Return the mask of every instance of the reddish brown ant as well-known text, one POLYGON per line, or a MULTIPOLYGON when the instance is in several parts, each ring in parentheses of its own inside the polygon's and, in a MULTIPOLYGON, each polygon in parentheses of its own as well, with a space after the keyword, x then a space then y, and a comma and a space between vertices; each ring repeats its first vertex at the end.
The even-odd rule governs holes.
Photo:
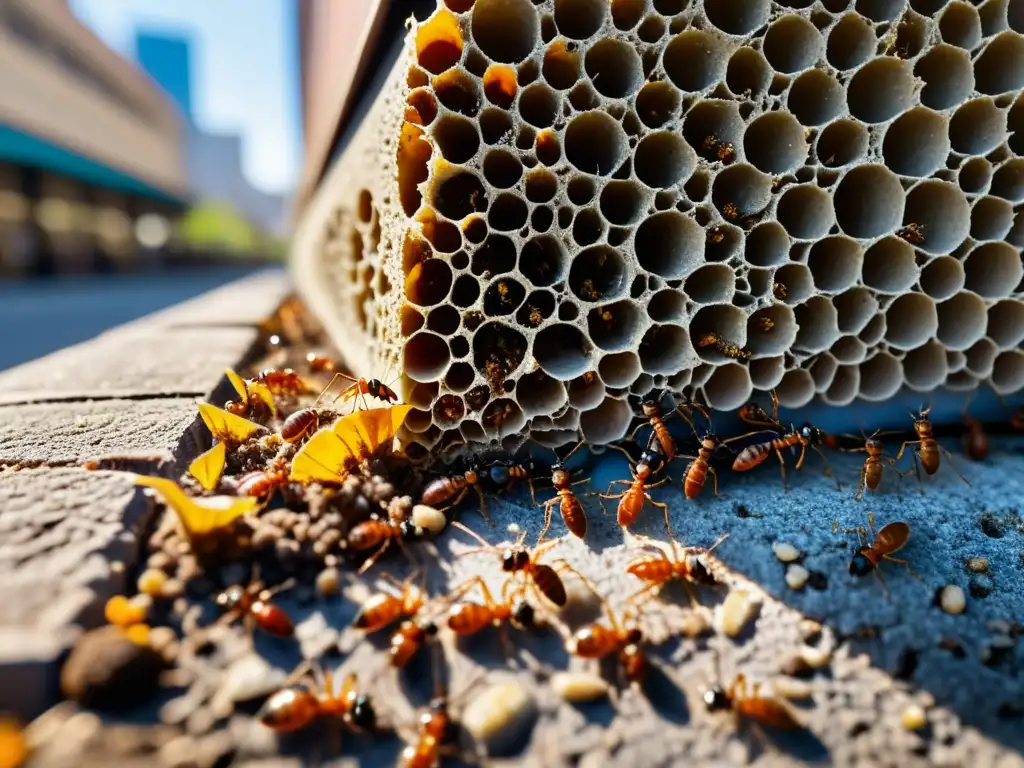
POLYGON ((399 583, 388 574, 382 572, 380 576, 397 589, 398 593, 382 592, 375 593, 362 603, 360 610, 353 622, 353 626, 366 632, 375 632, 385 628, 400 619, 414 617, 426 603, 425 595, 422 588, 413 584, 416 573, 399 583))
POLYGON ((840 449, 849 452, 866 452, 867 456, 860 471, 860 479, 858 488, 854 500, 861 501, 865 488, 873 491, 877 490, 883 477, 885 463, 889 464, 893 471, 902 476, 901 472, 897 469, 895 460, 884 455, 884 445, 882 441, 877 439, 881 432, 877 430, 870 436, 864 438, 864 443, 862 447, 853 449, 840 449))
POLYGON ((399 759, 399 768, 436 768, 441 765, 442 756, 457 754, 457 728, 450 715, 450 708, 455 701, 476 690, 476 678, 454 699, 449 698, 443 691, 437 671, 438 662, 435 660, 435 693, 427 708, 421 711, 415 729, 398 727, 407 743, 399 759))
POLYGON ((248 587, 234 584, 216 596, 215 603, 227 612, 221 622, 230 622, 240 617, 250 631, 255 626, 271 635, 279 637, 291 637, 294 633, 294 623, 285 611, 271 602, 273 596, 292 587, 291 580, 271 589, 266 589, 255 573, 253 580, 248 587))
POLYGON ((704 417, 708 425, 708 429, 700 439, 700 443, 697 455, 684 457, 691 459, 684 472, 683 481, 684 496, 688 499, 695 499, 703 489, 708 473, 712 475, 714 494, 718 496, 718 480, 717 471, 709 464, 714 452, 722 443, 719 439, 711 430, 711 420, 709 411, 701 405, 692 404, 704 417))
POLYGON ((507 646, 504 631, 506 624, 510 624, 519 629, 532 629, 537 626, 535 609, 525 598, 525 586, 517 582, 514 577, 510 577, 503 583, 499 601, 495 600, 483 579, 477 576, 464 583, 450 594, 445 600, 457 600, 474 586, 479 586, 484 602, 456 602, 448 616, 448 627, 458 636, 467 636, 476 634, 491 625, 502 629, 501 639, 502 645, 507 646))
MULTIPOLYGON (((573 486, 589 482, 591 478, 585 478, 574 482, 570 471, 565 468, 564 464, 586 441, 582 441, 564 457, 555 462, 551 467, 551 482, 556 492, 556 496, 541 504, 537 504, 535 496, 534 503, 538 506, 544 508, 544 524, 538 540, 543 540, 551 525, 553 508, 557 505, 567 529, 578 538, 583 538, 587 530, 587 518, 582 504, 573 490, 573 486)), ((533 488, 531 483, 531 493, 533 488)))
POLYGON ((963 436, 963 445, 966 455, 974 461, 982 461, 989 455, 989 441, 988 436, 982 424, 979 420, 969 416, 967 411, 971 398, 969 394, 962 412, 962 420, 967 428, 963 436))
POLYGON ((742 719, 781 730, 795 730, 804 728, 797 718, 791 706, 782 700, 774 697, 764 697, 759 694, 759 684, 755 683, 748 691, 745 675, 739 674, 727 689, 717 685, 704 693, 703 700, 709 712, 724 711, 731 711, 738 721, 742 719))
POLYGON ((626 566, 626 572, 636 577, 644 582, 644 586, 630 598, 631 602, 639 600, 643 596, 652 592, 658 592, 669 582, 675 580, 682 582, 693 604, 697 603, 692 587, 692 583, 711 585, 719 583, 700 558, 710 555, 730 534, 722 536, 708 549, 681 546, 675 538, 670 539, 672 550, 671 558, 664 548, 646 542, 642 548, 653 553, 633 560, 626 566))
MULTIPOLYGON (((656 463, 661 464, 661 457, 648 444, 648 449, 643 452, 636 464, 631 466, 632 480, 612 480, 604 494, 593 494, 602 499, 620 499, 617 514, 617 523, 624 528, 628 528, 635 520, 641 511, 646 501, 663 510, 667 531, 672 535, 668 505, 653 500, 648 491, 668 481, 668 476, 650 484, 650 479, 656 470, 652 465, 656 463), (626 490, 618 494, 610 494, 612 486, 617 484, 628 485, 626 490)), ((610 447, 620 451, 630 458, 628 453, 619 446, 610 445, 610 447)))
POLYGON ((337 370, 338 364, 334 359, 319 354, 315 352, 308 352, 305 359, 311 373, 333 373, 337 370))
POLYGON ((276 489, 287 485, 289 481, 289 469, 286 459, 277 459, 270 470, 250 472, 239 479, 236 491, 239 496, 247 496, 262 497, 273 493, 276 489))
MULTIPOLYGON (((736 456, 732 465, 733 471, 747 471, 763 463, 773 451, 779 461, 784 490, 788 490, 785 460, 781 450, 799 446, 800 452, 795 465, 795 470, 801 470, 809 447, 822 457, 826 467, 826 474, 836 482, 837 488, 841 487, 831 468, 827 458, 818 446, 830 443, 829 437, 824 431, 813 425, 807 424, 800 428, 792 427, 785 433, 778 416, 779 404, 777 394, 772 391, 773 413, 770 421, 783 432, 769 439, 749 445, 741 450, 736 456)), ((739 436, 726 442, 732 442, 748 436, 739 436)))
POLYGON ((461 474, 439 477, 428 483, 423 490, 421 500, 423 504, 436 507, 447 501, 452 500, 442 511, 458 505, 464 498, 471 487, 478 495, 480 512, 484 519, 491 522, 486 513, 486 504, 480 484, 480 473, 475 465, 461 474))
POLYGON ((367 379, 363 377, 354 377, 336 370, 326 389, 330 389, 338 378, 354 382, 344 389, 335 397, 333 402, 353 400, 358 397, 363 408, 366 408, 365 397, 369 396, 381 401, 388 405, 399 400, 398 395, 389 387, 377 379, 367 379))
POLYGON ((404 540, 416 540, 423 532, 410 520, 397 515, 390 515, 384 520, 375 515, 369 519, 358 523, 350 529, 346 540, 348 549, 358 552, 376 551, 359 567, 358 574, 365 573, 395 541, 401 548, 404 540))
POLYGON ((604 609, 608 620, 608 625, 596 622, 578 629, 565 646, 569 653, 584 659, 600 660, 617 653, 620 668, 628 682, 641 682, 646 677, 648 669, 648 661, 642 647, 644 637, 632 614, 628 610, 623 616, 621 622, 615 615, 605 598, 597 592, 593 585, 587 584, 604 609))
POLYGON ((645 426, 650 426, 653 434, 659 445, 666 463, 671 462, 675 457, 676 446, 666 425, 658 402, 653 399, 647 399, 641 404, 643 415, 647 422, 639 424, 626 439, 630 442, 634 440, 638 431, 645 426))
MULTIPOLYGON (((560 542, 552 541, 541 544, 542 537, 538 539, 538 545, 531 549, 523 545, 527 531, 522 531, 514 544, 505 547, 488 544, 484 539, 467 527, 456 521, 452 525, 469 534, 483 546, 465 551, 459 556, 482 552, 499 553, 502 570, 511 575, 513 579, 520 575, 524 576, 524 584, 540 594, 553 604, 561 608, 567 603, 567 594, 564 584, 555 567, 539 562, 540 557, 560 542)), ((559 560, 555 563, 563 570, 577 573, 565 560, 559 560)))
POLYGON ((338 694, 334 693, 332 673, 321 669, 315 662, 304 662, 291 677, 292 681, 270 696, 257 715, 260 722, 278 732, 291 732, 303 729, 318 717, 340 717, 343 724, 351 731, 372 730, 376 723, 375 711, 368 696, 359 693, 357 677, 353 674, 346 677, 338 694), (300 674, 307 666, 313 668, 313 673, 300 674))
MULTIPOLYGON (((903 565, 910 574, 918 578, 906 560, 892 557, 893 553, 897 552, 905 546, 909 538, 911 530, 909 524, 899 521, 891 522, 876 531, 873 513, 867 512, 868 523, 874 538, 873 542, 865 545, 866 531, 863 526, 850 529, 843 529, 843 533, 857 533, 861 545, 852 558, 849 567, 849 572, 856 576, 863 576, 872 571, 887 590, 878 568, 883 559, 903 565)), ((838 520, 833 522, 833 534, 839 531, 838 520)))
POLYGON ((419 651, 433 638, 437 635, 438 628, 433 620, 416 617, 403 621, 391 636, 389 646, 389 655, 391 666, 398 669, 404 668, 419 651))
POLYGON ((914 420, 914 429, 917 439, 903 442, 894 460, 899 461, 907 448, 911 446, 918 446, 917 450, 912 450, 911 454, 916 474, 920 483, 920 466, 929 476, 935 474, 940 466, 941 454, 945 455, 950 466, 967 485, 971 485, 970 481, 955 468, 951 455, 934 437, 934 431, 932 423, 928 417, 931 407, 920 411, 918 416, 914 420))
POLYGON ((295 396, 309 392, 309 387, 297 372, 290 368, 280 369, 273 368, 261 370, 253 380, 265 385, 275 396, 295 396))

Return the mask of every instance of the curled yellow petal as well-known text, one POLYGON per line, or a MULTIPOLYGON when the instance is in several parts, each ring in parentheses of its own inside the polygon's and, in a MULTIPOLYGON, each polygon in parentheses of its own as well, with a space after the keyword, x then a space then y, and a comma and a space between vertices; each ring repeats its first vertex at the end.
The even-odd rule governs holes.
POLYGON ((201 417, 215 439, 225 442, 241 443, 264 428, 259 424, 235 415, 227 411, 207 403, 199 403, 198 407, 201 417))
POLYGON ((246 402, 248 398, 248 391, 246 383, 243 378, 232 369, 230 368, 225 369, 225 374, 231 384, 236 391, 240 399, 244 402, 246 402))
POLYGON ((190 537, 202 536, 225 528, 242 516, 253 513, 260 505, 259 499, 250 497, 219 496, 195 498, 189 496, 174 482, 165 478, 146 476, 137 476, 136 485, 153 488, 163 496, 169 507, 174 510, 182 524, 186 534, 190 537))
POLYGON ((216 442, 213 447, 196 458, 189 466, 189 472, 202 486, 206 490, 212 490, 216 488, 224 468, 226 459, 226 442, 216 442))

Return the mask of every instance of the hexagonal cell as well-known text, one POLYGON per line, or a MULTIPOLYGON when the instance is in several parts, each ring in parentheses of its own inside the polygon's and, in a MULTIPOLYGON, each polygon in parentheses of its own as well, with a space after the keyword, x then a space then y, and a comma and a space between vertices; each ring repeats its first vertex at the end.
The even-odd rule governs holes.
POLYGON ((971 346, 985 335, 988 319, 986 305, 978 296, 968 292, 961 292, 938 305, 938 314, 939 324, 937 337, 947 348, 963 350, 971 346))
POLYGON ((992 38, 974 62, 975 85, 978 91, 983 94, 996 95, 1019 90, 1024 87, 1024 36, 1012 31, 1004 31, 992 38))
POLYGON ((686 281, 684 290, 691 300, 698 304, 707 304, 731 302, 733 297, 734 291, 735 274, 732 268, 724 264, 705 264, 693 272, 686 281))
POLYGON ((653 321, 661 323, 669 323, 682 322, 687 319, 686 304, 687 296, 678 290, 671 288, 666 288, 650 296, 647 306, 647 314, 653 321))
POLYGON ((630 96, 638 90, 643 83, 644 77, 641 59, 635 47, 625 41, 612 38, 605 38, 594 43, 587 52, 584 61, 585 71, 592 81, 597 91, 608 98, 622 98, 630 96))
POLYGON ((476 117, 483 100, 478 81, 461 68, 456 68, 448 71, 434 78, 432 82, 433 91, 439 102, 453 112, 470 117, 476 117))
POLYGON ((406 341, 403 352, 403 371, 411 380, 419 382, 429 382, 436 381, 442 376, 450 361, 450 353, 448 345, 444 338, 426 331, 420 331, 406 341))
POLYGON ((634 238, 634 249, 640 266, 651 273, 670 279, 682 278, 691 272, 704 260, 705 233, 692 218, 675 211, 665 211, 646 218, 637 229, 634 238))
POLYGON ((959 153, 969 155, 986 155, 1000 145, 1007 139, 1007 117, 1005 112, 997 107, 993 100, 988 98, 979 98, 962 103, 957 109, 950 120, 949 133, 952 148, 959 153))
POLYGON ((651 195, 639 185, 632 181, 613 181, 608 183, 602 191, 599 204, 601 213, 609 223, 619 226, 625 226, 636 223, 646 212, 651 203, 651 195))
POLYGON ((1014 221, 1014 215, 1013 207, 1009 201, 995 197, 983 197, 976 200, 971 210, 971 223, 970 236, 976 241, 1001 240, 1009 233, 1014 221))
POLYGON ((714 180, 712 191, 712 202, 726 220, 732 221, 758 213, 766 207, 771 199, 772 177, 761 172, 752 166, 744 164, 734 164, 720 172, 714 180))
POLYGON ((582 172, 600 176, 610 176, 621 164, 626 157, 629 150, 627 137, 620 124, 604 112, 593 111, 580 114, 573 118, 566 129, 564 142, 566 158, 571 164, 582 172))
POLYGON ((931 48, 915 65, 914 72, 925 84, 920 93, 920 100, 924 106, 937 110, 944 110, 961 103, 974 91, 974 74, 970 59, 966 52, 953 46, 942 44, 931 48))
POLYGON ((853 365, 858 364, 865 359, 867 352, 867 347, 865 343, 856 336, 851 335, 841 336, 830 348, 830 353, 838 363, 853 365))
POLYGON ((519 381, 516 388, 518 402, 527 418, 556 413, 568 400, 565 385, 560 381, 555 380, 542 371, 538 370, 524 375, 519 381))
POLYGON ((539 331, 534 340, 534 355, 539 365, 551 376, 562 381, 569 381, 591 369, 591 344, 576 326, 563 323, 555 323, 539 331))
POLYGON ((604 22, 608 8, 608 3, 603 0, 555 0, 554 19, 560 33, 566 37, 580 40, 588 38, 597 32, 604 22))
POLYGON ((663 81, 647 82, 636 96, 636 114, 643 124, 650 128, 659 128, 672 119, 678 112, 681 102, 681 94, 670 84, 663 81))
POLYGON ((914 348, 922 344, 934 335, 939 327, 939 318, 934 301, 929 297, 920 293, 908 293, 896 298, 889 306, 886 312, 886 339, 893 348, 906 350, 914 348))
MULTIPOLYGON (((716 343, 706 343, 701 346, 705 339, 712 336, 720 341, 737 349, 744 349, 747 341, 747 317, 743 310, 731 304, 716 304, 703 307, 696 312, 689 325, 690 341, 701 359, 715 364, 731 361, 731 357, 720 349, 716 343)), ((645 364, 645 370, 649 370, 645 364)))
POLYGON ((1008 394, 1016 392, 1024 387, 1024 353, 1020 350, 1008 350, 1000 353, 994 362, 990 379, 991 385, 997 394, 1008 394))
POLYGON ((625 351, 605 355, 599 363, 598 370, 602 379, 608 386, 621 388, 630 386, 642 372, 640 360, 637 354, 631 351, 625 351))
POLYGON ((489 439, 503 440, 507 437, 515 436, 525 428, 527 420, 520 407, 514 400, 507 398, 503 398, 492 401, 488 404, 481 415, 481 422, 489 439))
POLYGON ((960 167, 958 175, 958 182, 962 190, 967 193, 984 193, 988 190, 993 171, 991 163, 983 157, 975 157, 969 159, 960 167))
POLYGON ((970 232, 970 210, 965 197, 958 187, 950 183, 934 180, 929 180, 920 183, 908 192, 904 213, 904 228, 912 226, 921 234, 912 239, 913 244, 925 252, 936 254, 948 253, 959 247, 970 232))
POLYGON ((747 348, 756 356, 776 356, 788 351, 793 344, 797 334, 797 327, 794 312, 788 305, 776 304, 758 310, 750 316, 747 322, 747 348))
POLYGON ((878 241, 867 250, 864 256, 862 278, 865 285, 879 291, 886 293, 901 293, 908 290, 917 282, 919 274, 913 248, 903 240, 895 237, 887 237, 878 241))
POLYGON ((623 437, 627 432, 633 416, 631 409, 625 401, 609 398, 604 399, 600 405, 590 410, 585 411, 580 414, 580 427, 584 439, 591 443, 600 444, 612 442, 623 437))
POLYGON ((999 351, 994 342, 986 338, 982 338, 968 349, 966 353, 966 369, 973 375, 983 378, 991 374, 995 360, 999 351))
POLYGON ((920 280, 921 290, 933 299, 940 300, 947 299, 963 288, 965 280, 965 273, 962 263, 953 256, 942 256, 931 261, 922 268, 920 280))
POLYGON ((546 49, 541 70, 545 81, 552 87, 558 90, 566 90, 574 86, 580 78, 580 65, 579 54, 575 49, 571 50, 564 40, 559 39, 552 42, 546 49))
POLYGON ((923 345, 908 352, 903 360, 903 374, 907 384, 910 388, 920 392, 929 392, 942 384, 945 380, 949 373, 946 352, 942 345, 931 339, 923 345))
POLYGON ((441 259, 432 258, 418 264, 410 270, 405 282, 405 295, 409 302, 421 306, 432 306, 440 303, 447 297, 452 286, 453 278, 451 269, 447 263, 441 259))
POLYGON ((831 196, 814 183, 788 187, 779 199, 776 211, 776 217, 792 238, 817 240, 825 236, 835 224, 835 217, 831 196))
POLYGON ((904 192, 898 178, 884 165, 866 164, 851 169, 839 183, 833 198, 837 222, 843 231, 854 238, 863 239, 872 238, 895 231, 903 220, 904 204, 904 192))
POLYGON ((860 365, 860 389, 859 394, 861 398, 870 402, 880 402, 888 399, 895 395, 903 383, 904 379, 903 367, 898 359, 885 352, 880 352, 860 365))
POLYGON ((854 74, 849 83, 847 93, 847 101, 850 112, 853 116, 869 124, 886 122, 913 105, 915 91, 914 76, 909 65, 895 57, 880 57, 868 62, 854 74))
POLYGON ((835 307, 828 298, 820 295, 811 297, 795 308, 796 323, 799 329, 793 346, 810 353, 825 351, 839 338, 838 313, 835 307))
POLYGON ((1020 254, 1012 245, 1002 242, 980 244, 968 255, 964 262, 966 276, 965 287, 985 299, 998 299, 1006 297, 1016 290, 1024 275, 1020 254))
POLYGON ((718 410, 729 411, 737 409, 749 400, 753 392, 753 387, 748 369, 744 366, 736 363, 728 363, 717 368, 705 384, 704 391, 708 407, 718 410))
POLYGON ((615 299, 623 295, 631 279, 621 255, 616 249, 603 245, 599 245, 584 250, 577 254, 572 262, 569 275, 569 287, 578 298, 588 302, 601 302, 615 299))
POLYGON ((774 389, 782 380, 786 371, 784 355, 775 357, 768 357, 751 360, 748 367, 752 384, 755 389, 764 391, 774 389))
POLYGON ((570 405, 574 408, 581 410, 590 410, 602 402, 605 396, 605 385, 596 373, 588 371, 570 381, 567 386, 570 405))
POLYGON ((633 159, 634 171, 638 179, 648 186, 657 189, 668 188, 689 178, 695 167, 697 158, 693 150, 676 131, 660 131, 649 134, 640 141, 635 150, 633 159))
POLYGON ((769 18, 770 4, 768 0, 753 0, 738 6, 733 0, 704 0, 704 10, 709 22, 719 29, 727 34, 740 36, 750 34, 764 25, 769 18))
POLYGON ((843 87, 835 77, 820 69, 811 69, 798 76, 790 87, 787 99, 787 106, 800 123, 807 126, 823 125, 842 114, 846 107, 846 97, 843 87))
POLYGON ((804 129, 794 116, 786 112, 778 111, 763 114, 748 124, 743 140, 745 156, 752 165, 765 173, 780 174, 790 172, 803 165, 807 157, 808 147, 804 134, 804 129))
POLYGON ((786 372, 776 388, 776 392, 780 403, 783 407, 795 409, 805 406, 813 399, 815 392, 813 379, 808 371, 803 369, 794 369, 786 372))
POLYGON ((726 73, 726 84, 728 88, 735 96, 743 98, 754 98, 762 95, 767 92, 772 80, 772 70, 764 56, 757 50, 747 47, 740 47, 732 55, 729 60, 726 73))
POLYGON ((484 187, 479 178, 471 173, 463 171, 447 177, 439 183, 433 184, 431 188, 431 201, 433 206, 440 214, 453 221, 460 221, 473 213, 487 210, 488 201, 484 187))
POLYGON ((475 43, 486 56, 498 63, 516 63, 523 60, 534 50, 539 34, 539 23, 537 14, 528 0, 477 0, 473 8, 471 20, 471 32, 475 43))
POLYGON ((946 117, 922 106, 901 114, 887 129, 883 144, 883 155, 887 166, 898 174, 916 177, 927 177, 944 166, 951 147, 947 132, 946 117))
POLYGON ((831 406, 844 406, 850 404, 857 397, 860 387, 860 371, 859 366, 848 366, 842 365, 837 370, 827 391, 822 394, 822 399, 831 406))
POLYGON ((484 178, 493 186, 500 189, 512 188, 521 178, 523 171, 522 164, 517 155, 509 151, 501 149, 497 149, 486 152, 483 163, 484 178))
POLYGON ((812 245, 808 258, 808 266, 811 271, 815 286, 820 290, 829 293, 836 293, 847 289, 856 284, 861 273, 863 257, 862 248, 857 241, 841 236, 832 236, 820 240, 812 245))
POLYGON ((814 291, 812 273, 806 265, 798 263, 790 263, 780 268, 775 272, 772 289, 773 296, 791 306, 798 304, 810 297, 814 291))
POLYGON ((417 28, 415 41, 417 58, 417 63, 426 70, 435 74, 442 72, 457 64, 462 54, 464 41, 458 18, 446 9, 439 9, 431 17, 417 28))
POLYGON ((635 347, 645 323, 639 306, 633 300, 625 300, 596 307, 589 312, 587 319, 588 332, 591 340, 601 350, 615 352, 627 350, 635 347))
POLYGON ((982 38, 981 21, 977 10, 972 6, 960 0, 955 0, 946 5, 939 19, 939 32, 943 41, 969 51, 978 46, 982 38))
POLYGON ((532 238, 523 245, 519 258, 519 271, 537 287, 552 285, 563 279, 566 269, 566 257, 562 246, 556 238, 544 235, 532 238))
POLYGON ((822 352, 814 358, 807 370, 809 371, 814 382, 814 388, 816 392, 825 392, 831 384, 839 367, 839 364, 834 356, 828 352, 822 352))
POLYGON ((680 326, 669 324, 657 324, 651 326, 645 333, 640 342, 638 350, 643 370, 649 374, 673 374, 696 363, 697 359, 686 330, 680 326))
POLYGON ((1003 300, 992 305, 988 311, 987 334, 1000 349, 1009 349, 1019 346, 1024 340, 1024 303, 1014 300, 1003 300))
POLYGON ((662 59, 665 72, 674 85, 686 92, 700 92, 723 80, 727 67, 730 47, 717 35, 707 31, 691 29, 674 37, 664 49, 662 59))
POLYGON ((855 162, 866 155, 868 149, 870 136, 866 127, 858 121, 847 119, 840 119, 826 126, 818 136, 815 151, 819 160, 824 166, 832 168, 845 166, 855 162))
POLYGON ((534 83, 523 90, 519 99, 518 110, 520 115, 525 122, 537 128, 547 128, 553 125, 557 117, 560 100, 555 90, 542 83, 534 83))
POLYGON ((791 242, 787 233, 780 223, 768 221, 757 225, 748 233, 745 244, 744 257, 745 261, 752 266, 767 267, 785 264, 788 259, 788 255, 791 242))
POLYGON ((684 115, 683 136, 693 149, 708 161, 723 160, 722 153, 727 150, 731 153, 726 159, 731 160, 735 153, 735 149, 741 145, 744 128, 744 122, 736 102, 719 100, 705 100, 697 103, 684 115))
POLYGON ((803 17, 791 14, 776 19, 769 27, 763 39, 763 53, 775 71, 787 74, 798 72, 814 66, 823 56, 825 49, 825 43, 817 29, 803 17))
POLYGON ((834 26, 828 36, 826 55, 827 61, 839 70, 849 70, 860 66, 866 62, 874 55, 877 44, 877 38, 870 24, 863 18, 855 14, 846 14, 834 26))
POLYGON ((489 317, 506 315, 511 314, 519 308, 526 296, 526 289, 516 280, 508 276, 502 276, 495 279, 486 290, 484 294, 484 312, 489 317))
POLYGON ((995 170, 991 185, 991 194, 998 196, 1016 204, 1024 201, 1024 158, 1015 158, 1005 162, 995 170))

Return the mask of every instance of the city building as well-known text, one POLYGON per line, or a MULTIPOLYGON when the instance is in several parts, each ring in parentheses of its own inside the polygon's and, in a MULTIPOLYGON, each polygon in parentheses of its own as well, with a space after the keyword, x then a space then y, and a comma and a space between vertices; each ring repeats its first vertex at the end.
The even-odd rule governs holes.
POLYGON ((179 109, 184 123, 184 153, 190 193, 198 200, 228 203, 260 230, 273 234, 282 234, 287 231, 286 201, 283 196, 263 192, 249 184, 242 170, 242 137, 237 134, 203 132, 195 123, 192 96, 192 75, 190 41, 186 38, 165 33, 139 31, 135 39, 135 57, 139 67, 158 83, 179 109))
POLYGON ((11 274, 106 270, 164 244, 188 201, 186 166, 182 146, 182 121, 163 93, 129 62, 120 57, 74 17, 64 0, 0 0, 0 72, 8 73, 0 92, 0 272, 11 274))

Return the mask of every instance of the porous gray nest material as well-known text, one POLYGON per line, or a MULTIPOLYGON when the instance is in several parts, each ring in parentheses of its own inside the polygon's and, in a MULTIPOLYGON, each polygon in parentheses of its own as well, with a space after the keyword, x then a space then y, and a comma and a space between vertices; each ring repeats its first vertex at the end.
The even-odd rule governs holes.
POLYGON ((364 374, 402 371, 402 395, 419 409, 408 418, 408 451, 415 459, 451 446, 524 438, 555 446, 580 436, 599 444, 622 438, 634 416, 626 397, 665 388, 728 410, 773 387, 784 406, 799 407, 817 397, 832 405, 888 399, 903 386, 925 394, 941 386, 967 391, 983 383, 1004 395, 1024 388, 1023 230, 1015 215, 1024 198, 1023 118, 1024 22, 1003 3, 823 0, 807 3, 646 0, 445 0, 428 20, 411 26, 406 47, 374 105, 307 212, 294 247, 299 286, 345 355, 364 374), (710 333, 746 351, 741 360, 699 342, 710 333))

